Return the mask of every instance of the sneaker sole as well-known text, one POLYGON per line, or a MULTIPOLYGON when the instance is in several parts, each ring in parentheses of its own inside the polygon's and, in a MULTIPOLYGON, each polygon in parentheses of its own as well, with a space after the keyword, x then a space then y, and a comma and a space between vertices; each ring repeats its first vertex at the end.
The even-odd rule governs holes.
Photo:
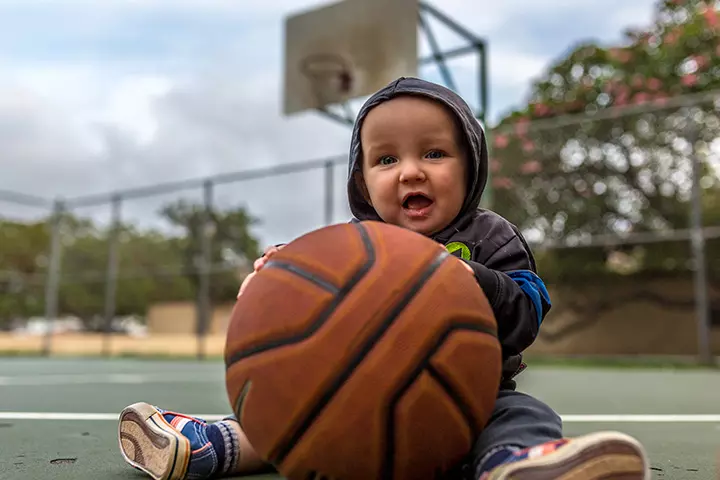
POLYGON ((191 452, 189 440, 182 435, 167 422, 159 411, 147 403, 141 402, 126 407, 119 415, 118 438, 120 449, 125 460, 134 467, 146 473, 156 480, 182 480, 185 476, 188 468, 191 452))
POLYGON ((638 441, 627 435, 617 432, 597 432, 574 440, 550 454, 507 465, 490 474, 487 480, 651 480, 651 475, 648 460, 644 449, 638 441))

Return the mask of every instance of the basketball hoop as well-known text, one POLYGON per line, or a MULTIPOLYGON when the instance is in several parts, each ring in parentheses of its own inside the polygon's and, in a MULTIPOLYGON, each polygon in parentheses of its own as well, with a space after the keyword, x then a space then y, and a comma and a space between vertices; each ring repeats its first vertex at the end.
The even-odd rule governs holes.
POLYGON ((300 71, 309 81, 312 86, 313 91, 320 103, 319 107, 324 107, 328 104, 345 98, 350 95, 353 88, 353 75, 350 67, 348 63, 342 56, 334 54, 317 54, 304 57, 300 63, 300 71))

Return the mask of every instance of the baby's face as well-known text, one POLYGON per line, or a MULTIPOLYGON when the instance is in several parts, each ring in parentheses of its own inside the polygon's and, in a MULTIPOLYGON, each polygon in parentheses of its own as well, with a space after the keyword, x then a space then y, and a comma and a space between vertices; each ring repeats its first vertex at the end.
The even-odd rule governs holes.
POLYGON ((371 110, 363 123, 361 134, 363 157, 362 173, 368 200, 384 222, 400 226, 425 235, 430 235, 447 227, 459 213, 466 195, 467 158, 454 117, 441 105, 431 100, 418 97, 403 96, 388 101, 371 110))

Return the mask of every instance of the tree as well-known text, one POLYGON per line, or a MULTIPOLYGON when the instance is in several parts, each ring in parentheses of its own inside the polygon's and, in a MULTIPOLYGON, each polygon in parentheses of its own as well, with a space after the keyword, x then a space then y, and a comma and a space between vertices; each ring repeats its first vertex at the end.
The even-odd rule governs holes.
POLYGON ((0 330, 8 327, 14 318, 25 318, 42 314, 43 308, 43 285, 42 280, 47 263, 47 259, 44 253, 49 241, 49 236, 44 222, 23 223, 5 220, 0 220, 0 330))
MULTIPOLYGON (((547 241, 578 241, 593 235, 656 231, 687 228, 689 222, 690 162, 688 153, 692 134, 689 119, 694 117, 702 127, 696 145, 701 152, 720 134, 720 118, 713 102, 698 100, 690 107, 672 106, 672 100, 720 88, 720 18, 712 2, 701 0, 667 0, 657 3, 655 21, 648 29, 626 32, 624 45, 605 48, 591 42, 582 43, 548 69, 547 73, 533 85, 529 102, 525 108, 511 112, 494 129, 491 165, 497 210, 535 238, 547 241), (570 115, 584 116, 585 121, 560 121, 570 115)), ((710 210, 705 218, 720 219, 718 196, 719 176, 706 162, 703 173, 704 201, 710 210)), ((567 259, 565 271, 580 264, 590 269, 603 267, 605 254, 601 251, 572 252, 565 250, 561 255, 567 259)), ((664 245, 687 257, 686 243, 674 246, 664 245)), ((555 255, 554 269, 564 269, 555 255)))
MULTIPOLYGON (((118 261, 119 265, 115 303, 115 315, 144 315, 151 304, 159 301, 192 299, 192 287, 183 276, 181 269, 168 267, 181 265, 182 257, 167 234, 155 230, 141 231, 131 225, 121 224, 118 229, 118 261)), ((71 215, 66 215, 62 222, 63 241, 62 266, 59 300, 59 312, 80 317, 88 329, 103 329, 104 309, 109 246, 111 230, 98 228, 89 220, 79 220, 71 215)))
MULTIPOLYGON (((119 265, 116 300, 116 315, 144 315, 152 303, 163 301, 183 301, 195 298, 198 290, 197 257, 199 250, 200 221, 204 214, 202 207, 180 202, 164 207, 163 212, 170 221, 184 230, 183 234, 175 235, 159 230, 140 230, 132 225, 121 224, 117 232, 119 265)), ((104 309, 110 228, 99 228, 90 220, 66 212, 61 220, 62 260, 58 309, 61 315, 76 315, 91 329, 102 328, 104 309)), ((44 299, 50 237, 47 221, 28 223, 0 220, 0 329, 9 327, 13 321, 44 314, 44 299)), ((211 299, 225 301, 235 297, 243 269, 258 255, 258 242, 249 230, 255 221, 243 208, 213 212, 211 216, 215 230, 212 253, 213 270, 211 299)))
POLYGON ((200 264, 202 253, 202 235, 205 233, 211 236, 211 247, 210 260, 213 270, 210 294, 210 300, 224 302, 236 295, 239 285, 237 268, 246 269, 251 262, 260 255, 258 240, 251 234, 250 228, 258 222, 243 207, 225 211, 214 209, 209 213, 209 232, 205 231, 207 213, 202 205, 192 204, 181 200, 162 209, 162 213, 174 226, 181 227, 185 234, 172 240, 174 246, 182 255, 185 274, 195 292, 200 293, 200 264))

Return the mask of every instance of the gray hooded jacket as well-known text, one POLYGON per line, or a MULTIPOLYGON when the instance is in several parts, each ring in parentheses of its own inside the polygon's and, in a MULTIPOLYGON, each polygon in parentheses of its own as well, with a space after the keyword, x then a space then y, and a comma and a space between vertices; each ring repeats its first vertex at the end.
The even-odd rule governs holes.
POLYGON ((362 166, 362 149, 360 133, 364 120, 370 110, 380 104, 400 95, 418 95, 440 102, 454 113, 461 125, 470 163, 467 194, 460 212, 454 221, 431 238, 447 247, 450 252, 466 261, 473 269, 477 280, 488 298, 496 317, 504 361, 503 372, 504 388, 514 388, 512 377, 524 369, 521 354, 535 340, 541 323, 550 308, 549 296, 541 279, 537 276, 534 258, 525 240, 516 227, 500 216, 490 211, 479 209, 480 200, 488 178, 488 149, 483 129, 464 100, 447 88, 421 79, 403 77, 391 83, 368 99, 359 112, 352 135, 347 189, 350 207, 354 217, 353 222, 370 220, 382 221, 374 209, 365 199, 355 181, 355 174, 362 166))

